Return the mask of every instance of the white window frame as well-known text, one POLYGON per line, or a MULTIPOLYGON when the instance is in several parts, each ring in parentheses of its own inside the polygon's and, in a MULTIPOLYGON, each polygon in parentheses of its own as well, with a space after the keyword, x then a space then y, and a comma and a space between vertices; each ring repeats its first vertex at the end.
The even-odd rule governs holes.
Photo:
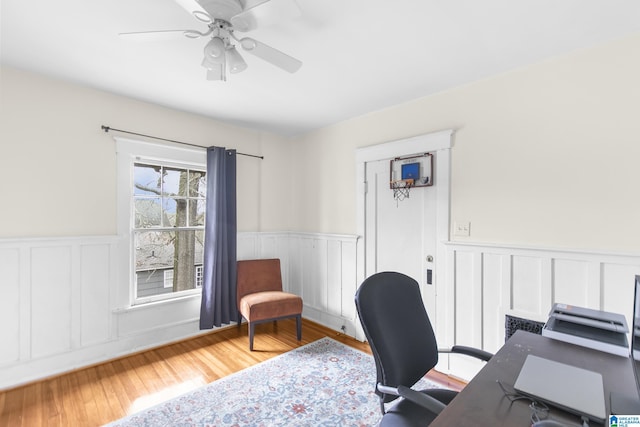
POLYGON ((206 170, 206 150, 189 147, 154 143, 125 138, 115 137, 116 142, 117 164, 117 227, 120 240, 118 255, 118 282, 117 291, 114 296, 116 307, 125 308, 142 304, 168 301, 188 297, 200 297, 201 288, 178 292, 140 298, 136 298, 136 275, 134 261, 135 253, 133 227, 133 169, 134 163, 147 162, 159 162, 165 165, 183 168, 187 167, 206 170))

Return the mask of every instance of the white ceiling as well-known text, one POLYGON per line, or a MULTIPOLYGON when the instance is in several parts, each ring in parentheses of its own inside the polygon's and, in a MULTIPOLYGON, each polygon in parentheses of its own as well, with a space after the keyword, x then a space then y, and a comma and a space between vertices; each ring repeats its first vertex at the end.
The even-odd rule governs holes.
POLYGON ((173 0, 1 0, 1 60, 3 64, 34 71, 138 99, 208 116, 240 125, 287 135, 295 135, 523 66, 570 51, 587 47, 640 31, 640 0, 297 0, 303 16, 288 21, 272 22, 246 34, 303 61, 304 65, 296 74, 290 74, 249 55, 243 55, 249 66, 243 73, 229 75, 226 82, 207 82, 205 69, 200 66, 205 39, 180 39, 143 43, 123 39, 117 35, 122 32, 173 29, 207 29, 173 0))

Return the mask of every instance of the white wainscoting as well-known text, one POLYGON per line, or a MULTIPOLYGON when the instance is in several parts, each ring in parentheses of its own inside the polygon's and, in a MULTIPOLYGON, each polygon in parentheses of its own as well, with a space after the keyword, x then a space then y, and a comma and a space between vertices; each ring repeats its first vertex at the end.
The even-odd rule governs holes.
MULTIPOLYGON (((117 285, 118 269, 116 253, 119 241, 117 236, 93 237, 0 240, 0 378, 0 390, 203 333, 198 327, 200 296, 196 295, 171 301, 130 307, 118 307, 117 285)), ((622 313, 630 320, 634 274, 640 274, 640 255, 631 255, 537 248, 457 243, 446 243, 446 276, 438 288, 438 306, 434 322, 440 345, 444 347, 455 343, 475 346, 494 352, 504 343, 505 314, 544 322, 553 303, 559 302, 622 313)), ((275 232, 271 233, 238 233, 238 259, 279 257, 282 261, 284 289, 303 296, 305 317, 339 331, 343 325, 348 335, 359 336, 359 327, 353 299, 358 283, 357 247, 359 243, 356 236, 307 233, 275 232)), ((444 358, 438 369, 469 379, 479 366, 459 358, 448 361, 444 358)))
MULTIPOLYGON (((528 248, 498 245, 456 243, 447 243, 447 287, 439 291, 438 306, 443 308, 438 317, 437 328, 440 344, 450 345, 454 343, 479 347, 491 352, 497 351, 505 341, 505 314, 542 322, 546 321, 553 303, 562 303, 624 314, 630 325, 632 314, 633 287, 635 274, 640 274, 640 255, 619 254, 540 248, 528 248)), ((445 370, 464 378, 472 377, 479 365, 464 358, 456 357, 445 370)))
MULTIPOLYGON (((120 239, 115 236, 92 237, 0 240, 0 344, 0 389, 6 389, 35 380, 208 332, 199 330, 198 322, 200 305, 200 294, 174 300, 129 307, 117 307, 117 271, 128 266, 117 266, 116 250, 120 239)), ((279 257, 283 265, 283 281, 285 289, 301 295, 304 301, 304 317, 338 330, 344 325, 348 334, 355 335, 357 321, 353 299, 356 288, 356 236, 282 232, 278 233, 238 233, 238 259, 279 257)))

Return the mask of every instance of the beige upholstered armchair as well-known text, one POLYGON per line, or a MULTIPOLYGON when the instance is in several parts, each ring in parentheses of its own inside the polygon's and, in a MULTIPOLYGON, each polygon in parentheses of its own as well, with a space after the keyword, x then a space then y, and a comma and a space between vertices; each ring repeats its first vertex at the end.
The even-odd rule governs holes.
POLYGON ((239 314, 238 319, 238 328, 243 316, 248 321, 250 350, 253 350, 253 342, 255 325, 261 323, 296 317, 297 339, 301 341, 301 316, 303 303, 301 297, 282 291, 280 259, 262 259, 260 260, 245 260, 237 262, 237 301, 239 314))

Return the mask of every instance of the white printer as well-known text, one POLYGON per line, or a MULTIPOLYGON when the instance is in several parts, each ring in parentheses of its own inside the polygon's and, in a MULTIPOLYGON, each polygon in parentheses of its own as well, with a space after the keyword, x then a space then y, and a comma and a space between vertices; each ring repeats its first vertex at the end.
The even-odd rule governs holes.
POLYGON ((627 335, 629 331, 625 317, 620 314, 561 304, 554 304, 547 321, 542 330, 542 335, 555 339, 598 350, 622 356, 629 357, 629 348, 627 335))

